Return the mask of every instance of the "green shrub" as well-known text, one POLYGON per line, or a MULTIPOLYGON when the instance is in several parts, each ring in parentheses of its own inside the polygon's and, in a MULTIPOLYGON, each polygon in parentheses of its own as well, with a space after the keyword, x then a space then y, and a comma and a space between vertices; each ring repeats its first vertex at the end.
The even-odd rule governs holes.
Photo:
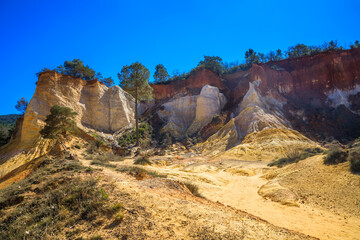
MULTIPOLYGON (((147 122, 143 122, 139 124, 139 131, 140 145, 145 145, 149 143, 154 136, 153 130, 151 126, 147 122)), ((118 142, 121 147, 128 147, 136 144, 136 133, 135 129, 134 129, 124 133, 118 140, 118 142)))
POLYGON ((273 166, 282 167, 289 164, 294 163, 296 163, 300 161, 313 156, 319 154, 323 152, 323 150, 319 148, 308 148, 302 151, 302 152, 298 150, 294 150, 287 153, 287 157, 283 158, 280 159, 272 163, 268 164, 268 166, 273 166))
POLYGON ((139 165, 150 165, 152 164, 148 157, 145 156, 137 158, 134 162, 134 164, 139 165))
POLYGON ((200 194, 198 186, 192 183, 188 182, 184 182, 184 184, 189 191, 195 196, 200 197, 204 197, 200 194))
POLYGON ((348 152, 345 151, 340 149, 331 149, 326 152, 327 154, 324 158, 324 164, 328 165, 332 165, 341 163, 346 161, 348 156, 348 152))
POLYGON ((358 149, 359 150, 354 150, 350 152, 349 157, 350 164, 350 168, 352 172, 356 173, 360 172, 360 150, 358 149))
POLYGON ((112 209, 117 212, 121 210, 123 207, 121 203, 116 203, 112 205, 112 209))

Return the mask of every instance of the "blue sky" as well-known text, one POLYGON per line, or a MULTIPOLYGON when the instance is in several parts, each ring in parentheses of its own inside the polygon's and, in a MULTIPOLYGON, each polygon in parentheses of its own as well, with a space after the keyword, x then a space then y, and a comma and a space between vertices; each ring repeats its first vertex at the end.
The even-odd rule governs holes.
POLYGON ((285 50, 290 46, 299 43, 320 45, 325 41, 337 40, 342 44, 347 45, 360 38, 360 1, 330 1, 275 1, 225 1, 206 0, 159 1, 109 1, 103 0, 73 1, 0 0, 0 69, 1 75, 0 114, 16 113, 14 106, 21 97, 30 100, 35 90, 35 73, 44 67, 54 68, 67 60, 79 58, 106 77, 110 76, 118 83, 117 74, 123 66, 138 61, 144 64, 153 75, 155 65, 162 63, 171 75, 174 70, 187 71, 196 66, 204 55, 217 55, 229 62, 238 60, 243 61, 245 50, 252 48, 256 51, 265 53, 278 48, 285 50))

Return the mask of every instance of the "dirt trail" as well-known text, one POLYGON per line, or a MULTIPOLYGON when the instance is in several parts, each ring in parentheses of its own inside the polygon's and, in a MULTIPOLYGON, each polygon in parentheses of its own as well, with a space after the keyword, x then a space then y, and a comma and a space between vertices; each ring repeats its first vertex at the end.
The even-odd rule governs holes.
MULTIPOLYGON (((186 181, 190 181, 197 184, 200 188, 200 192, 206 199, 224 204, 246 212, 261 218, 277 226, 292 230, 322 239, 360 239, 360 219, 355 217, 345 218, 328 211, 303 204, 298 207, 287 206, 265 199, 258 194, 258 189, 269 181, 260 177, 263 169, 267 163, 261 162, 229 161, 231 165, 241 165, 241 168, 250 170, 256 175, 250 176, 240 176, 229 173, 223 170, 220 166, 203 159, 195 163, 188 159, 184 159, 184 161, 178 161, 172 165, 168 166, 149 166, 148 169, 167 174, 170 179, 186 181), (178 162, 183 162, 184 165, 178 162)), ((103 173, 114 178, 118 177, 119 173, 111 169, 104 168, 103 173)), ((80 160, 84 165, 88 165, 90 161, 84 160, 80 160)), ((132 159, 121 163, 127 165, 132 163, 132 159)))
MULTIPOLYGON (((128 193, 135 198, 129 202, 132 204, 140 204, 142 209, 150 215, 139 217, 133 221, 138 225, 144 224, 145 219, 152 219, 152 230, 148 232, 149 239, 258 239, 314 239, 314 238, 286 229, 271 224, 259 218, 227 206, 201 198, 193 196, 192 194, 182 192, 165 186, 173 181, 157 178, 138 180, 126 174, 117 171, 113 168, 109 168, 97 166, 92 166, 103 169, 99 174, 109 177, 122 193, 128 193)), ((167 172, 170 179, 191 179, 197 175, 190 172, 185 172, 169 167, 149 167, 140 166, 152 170, 156 169, 159 172, 167 172)), ((110 162, 119 166, 133 165, 133 159, 129 159, 119 162, 110 162)), ((78 157, 83 165, 89 166, 91 162, 84 157, 78 157)), ((78 150, 78 156, 82 156, 78 150)), ((204 179, 201 175, 198 179, 204 179)), ((179 183, 175 182, 175 186, 179 183)), ((123 203, 127 205, 130 203, 123 203)))
POLYGON ((221 178, 225 179, 230 183, 221 187, 205 187, 201 189, 204 196, 213 201, 218 201, 222 203, 242 210, 264 219, 275 225, 283 227, 323 239, 360 239, 360 219, 352 217, 346 219, 342 216, 335 214, 325 210, 316 208, 302 204, 298 207, 287 206, 274 202, 270 200, 266 200, 257 193, 258 189, 268 181, 260 178, 260 174, 251 177, 241 176, 232 176, 228 174, 217 173, 221 178))

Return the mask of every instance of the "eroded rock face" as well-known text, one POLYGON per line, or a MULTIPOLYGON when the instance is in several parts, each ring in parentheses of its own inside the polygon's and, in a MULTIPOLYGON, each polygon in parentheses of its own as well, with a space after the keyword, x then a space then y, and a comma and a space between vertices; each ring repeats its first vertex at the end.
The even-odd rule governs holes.
POLYGON ((86 81, 68 76, 64 76, 55 72, 46 72, 40 75, 35 93, 28 106, 25 114, 21 134, 21 139, 20 144, 25 148, 30 147, 39 136, 39 132, 44 125, 44 121, 46 117, 50 112, 50 108, 54 105, 66 106, 77 112, 76 121, 77 125, 81 128, 90 128, 101 132, 112 133, 128 126, 134 121, 134 101, 130 95, 117 86, 109 88, 102 84, 96 80, 92 81, 86 81))
POLYGON ((163 99, 171 98, 180 93, 187 94, 198 95, 201 89, 206 85, 210 85, 216 87, 221 90, 226 90, 226 87, 223 82, 217 74, 211 71, 206 69, 201 69, 203 70, 199 70, 187 79, 183 81, 176 81, 172 83, 168 84, 162 84, 152 85, 154 98, 158 100, 163 99))
POLYGON ((170 134, 176 138, 181 138, 184 134, 195 118, 196 111, 197 101, 198 96, 187 96, 174 99, 162 105, 163 110, 160 110, 157 112, 159 116, 166 124, 162 129, 161 132, 170 134))
POLYGON ((218 116, 225 105, 227 101, 226 97, 221 93, 220 93, 218 88, 209 85, 205 85, 202 89, 197 99, 196 109, 196 113, 195 118, 191 125, 187 130, 187 135, 192 135, 200 130, 209 123, 210 123, 214 116, 218 116))
POLYGON ((220 93, 218 88, 206 84, 202 89, 199 95, 180 97, 171 100, 162 105, 163 110, 158 111, 159 116, 166 124, 161 131, 165 133, 166 132, 176 138, 182 138, 186 134, 191 135, 202 129, 206 124, 210 123, 214 116, 219 115, 227 100, 224 95, 220 93))
POLYGON ((249 89, 248 91, 239 105, 239 113, 235 118, 235 123, 238 133, 241 138, 252 132, 258 132, 264 129, 269 128, 290 128, 291 124, 287 121, 282 111, 282 107, 286 102, 286 100, 275 94, 269 94, 266 96, 261 96, 259 87, 260 81, 249 82, 249 89))

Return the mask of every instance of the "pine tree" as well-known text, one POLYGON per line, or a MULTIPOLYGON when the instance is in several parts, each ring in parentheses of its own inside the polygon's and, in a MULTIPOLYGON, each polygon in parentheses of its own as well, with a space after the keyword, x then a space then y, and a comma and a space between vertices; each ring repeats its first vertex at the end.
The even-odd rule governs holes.
POLYGON ((124 66, 121 71, 122 72, 117 74, 120 81, 120 87, 121 87, 135 98, 135 109, 136 131, 136 145, 139 146, 139 140, 138 117, 138 113, 137 106, 139 101, 152 99, 152 90, 153 90, 149 84, 149 80, 150 74, 149 70, 139 62, 135 62, 129 66, 124 66))
POLYGON ((50 109, 50 113, 45 120, 46 125, 45 126, 40 132, 40 133, 44 138, 53 139, 58 137, 62 135, 62 136, 66 136, 68 132, 72 132, 76 127, 76 124, 73 119, 77 114, 78 113, 71 111, 73 110, 67 107, 63 107, 56 105, 55 105, 50 109))

